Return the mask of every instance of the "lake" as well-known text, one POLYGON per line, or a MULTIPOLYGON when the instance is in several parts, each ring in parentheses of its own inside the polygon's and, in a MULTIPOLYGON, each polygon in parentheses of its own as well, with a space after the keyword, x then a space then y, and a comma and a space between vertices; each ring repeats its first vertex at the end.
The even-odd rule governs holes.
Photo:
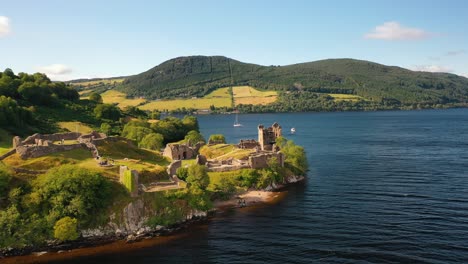
POLYGON ((277 121, 283 128, 283 134, 306 149, 310 166, 307 181, 290 187, 285 198, 275 204, 225 212, 203 224, 198 224, 186 230, 187 235, 160 245, 117 254, 104 254, 67 260, 66 263, 252 263, 308 263, 312 262, 347 263, 468 263, 468 109, 380 112, 256 114, 239 115, 239 121, 244 127, 233 128, 235 115, 199 116, 200 128, 205 137, 215 133, 223 133, 229 142, 236 143, 242 138, 257 138, 257 126, 260 122, 268 126, 277 121), (290 127, 295 127, 297 132, 293 135, 289 135, 290 127))

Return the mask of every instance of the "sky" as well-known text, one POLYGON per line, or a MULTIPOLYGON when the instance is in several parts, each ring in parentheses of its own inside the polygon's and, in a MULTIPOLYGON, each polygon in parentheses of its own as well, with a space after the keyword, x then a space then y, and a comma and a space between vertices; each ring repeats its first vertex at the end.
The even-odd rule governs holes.
POLYGON ((127 1, 21 0, 0 0, 0 69, 11 68, 15 72, 44 72, 54 80, 123 76, 141 73, 171 58, 193 55, 223 55, 240 61, 264 65, 285 65, 331 58, 353 58, 402 67, 414 70, 450 72, 468 77, 468 1, 460 0, 433 1, 357 0, 300 1, 252 0, 145 1, 135 0, 127 1))

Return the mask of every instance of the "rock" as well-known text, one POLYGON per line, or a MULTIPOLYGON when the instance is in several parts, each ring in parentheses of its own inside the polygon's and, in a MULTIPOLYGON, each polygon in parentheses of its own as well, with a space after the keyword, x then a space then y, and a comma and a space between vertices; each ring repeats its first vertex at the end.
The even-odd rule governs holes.
POLYGON ((33 252, 32 254, 36 256, 41 256, 49 252, 45 251, 42 251, 40 252, 33 252))

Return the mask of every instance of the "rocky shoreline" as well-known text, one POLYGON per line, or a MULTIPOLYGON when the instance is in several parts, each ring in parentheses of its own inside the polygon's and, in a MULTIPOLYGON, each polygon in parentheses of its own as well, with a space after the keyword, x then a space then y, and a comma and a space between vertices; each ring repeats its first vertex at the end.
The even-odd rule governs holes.
MULTIPOLYGON (((250 206, 261 203, 266 203, 277 197, 274 192, 284 189, 290 184, 296 183, 304 180, 304 176, 294 176, 286 179, 284 184, 274 184, 261 191, 257 190, 247 191, 246 193, 238 195, 229 200, 215 203, 215 208, 208 212, 194 212, 186 216, 185 221, 167 227, 161 226, 157 226, 153 228, 144 225, 137 228, 134 226, 127 231, 115 230, 111 228, 103 229, 86 230, 82 231, 82 235, 78 240, 65 242, 51 241, 44 245, 40 246, 28 246, 21 248, 8 248, 0 249, 0 259, 4 259, 25 256, 40 256, 49 253, 65 253, 75 249, 88 248, 109 244, 118 241, 124 241, 127 243, 132 243, 160 236, 167 236, 184 229, 195 223, 205 221, 212 216, 218 211, 222 209, 239 207, 237 203, 239 198, 244 199, 246 206, 250 206)), ((126 209, 136 207, 131 202, 126 209)))

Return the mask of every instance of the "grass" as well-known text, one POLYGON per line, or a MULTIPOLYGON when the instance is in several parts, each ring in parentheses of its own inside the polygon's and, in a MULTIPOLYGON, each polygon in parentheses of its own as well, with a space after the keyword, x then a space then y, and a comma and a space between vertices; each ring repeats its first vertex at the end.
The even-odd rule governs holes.
POLYGON ((85 149, 78 149, 56 153, 36 158, 24 160, 17 154, 12 155, 4 160, 4 164, 10 167, 17 167, 32 170, 46 170, 66 164, 72 164, 97 171, 108 177, 115 178, 119 178, 119 165, 125 165, 132 169, 141 171, 145 170, 150 171, 157 171, 164 170, 169 161, 158 153, 149 150, 141 149, 131 145, 124 140, 115 142, 106 142, 101 144, 98 148, 100 155, 105 159, 115 159, 115 166, 103 167, 99 166, 97 161, 93 158, 90 151, 85 149))
POLYGON ((61 128, 66 129, 69 131, 74 132, 78 132, 83 134, 87 134, 91 133, 94 129, 93 129, 89 126, 86 124, 79 122, 58 122, 58 126, 61 128))
POLYGON ((124 78, 119 78, 121 79, 111 79, 97 80, 78 82, 70 83, 71 85, 78 86, 88 87, 97 85, 102 84, 118 84, 123 82, 124 80, 124 78))
POLYGON ((208 172, 208 174, 210 181, 208 188, 208 189, 213 191, 215 189, 216 185, 220 185, 221 181, 221 179, 226 178, 230 178, 232 179, 236 177, 240 174, 242 170, 237 170, 237 171, 217 172, 208 172))
POLYGON ((224 155, 234 150, 235 147, 233 145, 229 144, 215 144, 217 145, 212 145, 210 146, 206 145, 201 148, 199 152, 203 155, 210 159, 224 155))
POLYGON ((277 91, 260 91, 250 86, 237 86, 233 87, 233 91, 234 101, 235 105, 244 104, 260 105, 264 105, 275 102, 278 97, 277 91))
POLYGON ((220 88, 207 95, 202 98, 184 99, 164 100, 152 101, 139 107, 140 109, 145 110, 175 110, 181 108, 205 109, 209 109, 212 104, 216 107, 231 107, 231 98, 227 88, 220 88))
POLYGON ((167 160, 157 152, 152 151, 145 149, 140 149, 137 147, 132 145, 125 140, 122 140, 110 142, 106 141, 100 145, 97 146, 100 156, 107 157, 115 159, 125 159, 125 158, 137 160, 141 160, 149 162, 156 164, 168 164, 167 160))
POLYGON ((327 94, 332 97, 333 97, 334 101, 350 101, 355 102, 361 100, 366 100, 363 97, 355 95, 349 94, 327 94))
POLYGON ((1 155, 9 151, 12 147, 12 140, 13 136, 6 131, 2 129, 0 129, 0 155, 1 155))
POLYGON ((196 164, 196 160, 194 159, 188 159, 186 160, 182 160, 181 163, 182 161, 181 167, 186 167, 196 164))
POLYGON ((20 158, 19 154, 15 154, 11 156, 4 159, 4 163, 8 166, 16 167, 21 168, 32 170, 47 170, 59 166, 67 164, 78 164, 86 160, 93 160, 90 151, 83 149, 76 149, 72 150, 63 152, 55 153, 45 156, 24 160, 20 158))
POLYGON ((126 98, 126 94, 115 90, 109 90, 101 94, 104 103, 109 104, 117 104, 119 108, 124 108, 128 106, 136 106, 141 104, 145 102, 146 100, 141 98, 137 99, 130 99, 126 98))
POLYGON ((214 159, 219 160, 227 160, 232 158, 235 159, 247 159, 249 155, 255 151, 251 149, 241 149, 235 148, 230 152, 223 155, 219 156, 214 159))
POLYGON ((254 151, 250 149, 240 149, 230 144, 216 144, 218 145, 213 145, 209 146, 207 145, 203 146, 200 150, 200 153, 210 159, 222 160, 226 160, 231 158, 238 159, 245 159, 254 151))

